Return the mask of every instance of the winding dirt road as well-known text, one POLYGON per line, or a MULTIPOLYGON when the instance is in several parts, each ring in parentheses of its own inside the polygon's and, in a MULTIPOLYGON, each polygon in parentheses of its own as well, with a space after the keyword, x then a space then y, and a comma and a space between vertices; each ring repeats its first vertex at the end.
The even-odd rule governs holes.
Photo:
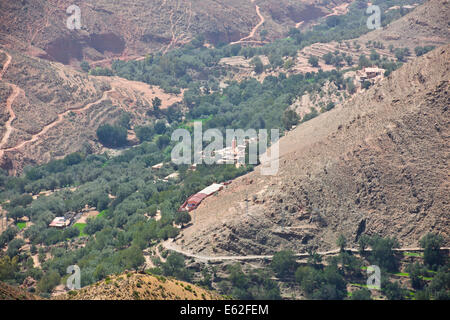
MULTIPOLYGON (((13 84, 7 83, 12 87, 13 91, 6 101, 6 107, 9 114, 9 118, 5 124, 6 130, 0 142, 0 157, 1 159, 5 151, 3 148, 8 141, 12 131, 12 123, 16 118, 13 108, 12 110, 12 105, 14 101, 17 97, 22 91, 20 88, 13 84)), ((12 60, 12 58, 9 54, 4 51, 1 51, 7 56, 7 60, 3 66, 2 70, 0 74, 0 81, 3 77, 12 60)))
POLYGON ((3 149, 2 151, 10 151, 17 150, 21 148, 25 145, 29 143, 35 142, 38 138, 46 133, 51 129, 63 121, 65 116, 71 112, 81 112, 88 109, 92 106, 96 104, 100 103, 108 98, 108 94, 115 91, 115 87, 111 84, 112 89, 104 92, 101 98, 94 102, 88 104, 80 108, 69 109, 62 113, 58 115, 56 119, 47 125, 43 127, 41 131, 33 135, 31 139, 26 140, 15 146, 7 149, 3 149))
MULTIPOLYGON (((333 12, 322 17, 325 18, 326 18, 330 16, 336 16, 343 15, 347 14, 348 10, 349 3, 344 3, 334 8, 333 7, 333 12)), ((302 26, 304 22, 305 21, 301 21, 297 23, 296 22, 295 28, 298 28, 302 26)))
MULTIPOLYGON (((230 45, 237 44, 245 42, 249 42, 249 39, 253 38, 260 27, 264 24, 265 20, 264 16, 262 15, 260 11, 260 7, 257 5, 255 5, 256 11, 257 14, 260 19, 260 21, 251 31, 249 35, 237 41, 230 43, 230 45)), ((251 0, 251 1, 253 4, 255 0, 251 0)), ((254 40, 250 42, 255 42, 255 40, 254 40)))
MULTIPOLYGON (((71 112, 81 112, 88 109, 92 106, 101 102, 108 98, 108 94, 116 90, 115 86, 111 83, 111 90, 105 91, 100 99, 94 102, 88 104, 80 108, 69 109, 62 113, 58 114, 57 118, 50 123, 43 127, 41 131, 33 135, 32 135, 31 139, 23 141, 19 144, 13 147, 9 148, 4 148, 8 141, 11 133, 13 129, 12 123, 16 118, 12 105, 14 101, 20 93, 24 93, 22 89, 11 83, 7 83, 13 88, 13 91, 8 98, 6 103, 7 109, 10 115, 9 119, 5 124, 6 130, 0 142, 0 158, 3 156, 4 152, 10 151, 17 150, 29 143, 35 142, 38 138, 46 133, 51 129, 63 121, 65 116, 71 112)), ((3 51, 3 53, 7 56, 7 60, 0 74, 0 79, 2 79, 4 74, 9 66, 12 60, 11 56, 7 53, 3 51)))
MULTIPOLYGON (((162 244, 165 249, 179 253, 187 257, 197 259, 203 261, 235 261, 256 260, 267 259, 271 260, 273 257, 273 255, 239 255, 235 256, 231 255, 225 256, 207 256, 195 254, 181 249, 174 243, 172 238, 162 243, 162 244)), ((411 247, 409 248, 405 247, 403 248, 399 248, 393 249, 393 251, 400 252, 408 252, 412 251, 417 252, 421 252, 425 249, 418 247, 411 247)), ((317 252, 318 255, 324 256, 336 254, 340 253, 340 249, 336 249, 328 251, 322 252, 317 252)), ((309 253, 297 253, 294 257, 301 258, 305 258, 309 256, 309 253)), ((354 248, 346 248, 345 251, 350 251, 356 253, 360 251, 354 248)), ((441 250, 449 251, 450 247, 441 247, 441 250)), ((371 247, 364 250, 367 251, 372 251, 371 247)))

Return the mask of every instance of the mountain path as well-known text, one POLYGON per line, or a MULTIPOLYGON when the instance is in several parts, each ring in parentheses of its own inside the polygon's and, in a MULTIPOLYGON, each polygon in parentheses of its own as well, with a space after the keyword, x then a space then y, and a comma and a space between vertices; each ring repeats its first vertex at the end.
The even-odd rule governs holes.
MULTIPOLYGON (((6 144, 13 129, 12 123, 16 118, 14 111, 12 108, 12 104, 17 97, 23 90, 13 84, 9 83, 13 90, 12 94, 8 97, 6 105, 10 116, 8 120, 5 125, 6 131, 1 140, 0 145, 0 158, 3 156, 4 152, 9 151, 17 150, 29 143, 35 142, 38 138, 63 121, 65 116, 71 112, 80 112, 88 109, 92 106, 101 102, 107 99, 109 93, 114 92, 116 89, 113 83, 111 85, 111 89, 107 91, 103 92, 102 97, 96 101, 88 104, 80 108, 69 109, 62 113, 58 114, 57 118, 45 126, 39 133, 33 134, 31 139, 23 141, 19 144, 13 147, 9 148, 4 148, 5 144, 6 144)), ((3 51, 3 53, 7 56, 7 60, 3 67, 2 71, 0 74, 0 79, 2 79, 4 74, 9 66, 11 62, 12 58, 8 53, 3 51)))
MULTIPOLYGON (((7 83, 12 87, 13 91, 7 99, 6 103, 6 107, 8 112, 10 116, 5 125, 6 130, 0 142, 0 157, 1 159, 4 153, 3 148, 8 141, 12 131, 13 130, 12 123, 16 118, 15 112, 12 107, 13 102, 17 97, 23 90, 17 86, 11 83, 7 83)), ((10 56, 6 51, 2 51, 7 57, 7 61, 3 66, 2 70, 0 74, 0 80, 2 79, 12 60, 11 54, 10 56)))
MULTIPOLYGON (((264 24, 265 20, 264 16, 262 15, 260 11, 260 7, 257 5, 255 5, 256 12, 259 18, 260 18, 260 22, 252 29, 249 35, 237 41, 230 43, 230 45, 238 44, 241 43, 245 42, 249 42, 249 39, 253 38, 260 27, 264 24)), ((256 0, 251 0, 251 3, 254 3, 255 1, 256 0)), ((254 40, 250 42, 255 42, 255 40, 254 40)))
MULTIPOLYGON (((272 259, 274 255, 237 255, 215 256, 208 256, 195 254, 180 248, 174 243, 172 238, 162 243, 162 244, 165 249, 179 253, 187 257, 196 259, 204 261, 231 261, 236 260, 240 261, 247 260, 272 259)), ((400 252, 417 251, 422 252, 424 249, 420 247, 405 247, 401 248, 396 248, 392 251, 400 252)), ((335 254, 339 253, 341 249, 336 249, 323 252, 317 252, 317 254, 323 256, 335 254)), ((298 258, 304 258, 309 256, 309 253, 298 253, 294 255, 298 258)), ((353 253, 359 252, 359 249, 351 248, 346 248, 345 251, 355 252, 353 253)), ((441 250, 450 250, 450 247, 441 247, 441 250)), ((371 247, 364 250, 367 251, 372 251, 371 247)))
POLYGON ((62 113, 58 114, 57 118, 45 126, 39 133, 33 134, 31 139, 26 140, 15 146, 7 149, 3 149, 3 151, 10 151, 17 150, 29 143, 35 142, 38 138, 63 121, 65 116, 71 112, 80 112, 84 111, 88 109, 92 106, 96 104, 100 103, 108 98, 108 94, 115 91, 115 89, 111 83, 112 89, 104 92, 101 98, 94 102, 88 104, 80 108, 69 109, 62 113))

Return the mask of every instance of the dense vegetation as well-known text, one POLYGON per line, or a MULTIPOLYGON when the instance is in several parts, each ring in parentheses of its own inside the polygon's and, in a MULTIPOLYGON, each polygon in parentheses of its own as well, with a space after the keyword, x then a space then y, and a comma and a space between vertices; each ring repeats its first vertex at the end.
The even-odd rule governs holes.
MULTIPOLYGON (((140 61, 115 61, 110 69, 97 67, 92 70, 87 62, 80 64, 83 70, 93 75, 115 75, 160 86, 167 92, 178 93, 185 89, 183 102, 160 111, 161 100, 155 97, 146 124, 131 128, 129 115, 125 114, 115 124, 101 124, 97 131, 97 137, 104 146, 114 148, 127 146, 127 131, 133 129, 141 144, 120 152, 118 156, 91 154, 88 148, 43 165, 26 167, 22 176, 13 177, 0 170, 0 205, 15 222, 0 235, 0 249, 9 247, 0 259, 0 280, 20 285, 28 275, 38 281, 37 290, 45 297, 68 276, 65 271, 69 265, 77 264, 83 271, 82 285, 88 285, 111 274, 141 267, 144 262, 143 249, 156 246, 161 240, 175 237, 179 231, 173 224, 188 224, 191 216, 176 211, 187 197, 212 183, 231 180, 251 170, 252 166, 237 168, 232 165, 199 165, 195 171, 171 163, 170 153, 174 144, 169 137, 175 128, 185 128, 192 131, 192 121, 201 119, 204 130, 211 128, 267 129, 276 128, 284 130, 319 115, 315 110, 301 118, 289 108, 294 100, 306 93, 320 93, 324 84, 330 81, 340 90, 354 91, 354 85, 343 78, 342 68, 353 63, 348 56, 334 53, 319 58, 338 67, 336 71, 299 74, 287 77, 283 71, 260 82, 253 79, 219 85, 229 70, 218 63, 222 58, 240 55, 252 60, 254 71, 260 73, 267 69, 288 69, 299 50, 312 43, 351 39, 367 32, 365 10, 367 3, 359 0, 351 4, 348 15, 328 18, 308 32, 302 33, 295 29, 290 30, 287 37, 261 47, 242 47, 238 45, 222 45, 212 49, 204 48, 204 38, 199 36, 183 47, 164 54, 156 53, 140 61), (86 224, 73 224, 63 230, 48 228, 49 223, 57 216, 76 217, 87 206, 102 212, 97 217, 89 219, 86 224), (178 179, 165 181, 164 177, 175 172, 179 173, 178 179), (264 67, 259 55, 268 56, 270 65, 264 67), (165 164, 160 170, 152 170, 152 166, 161 162, 165 164), (40 267, 35 267, 31 255, 38 257, 40 267), (30 250, 22 250, 25 240, 29 240, 30 250), (16 238, 23 227, 23 239, 16 238), (153 219, 160 210, 161 220, 153 219), (45 191, 50 195, 38 195, 45 191)), ((273 277, 297 281, 308 298, 341 299, 346 298, 345 280, 349 276, 359 279, 361 263, 352 255, 344 251, 324 269, 318 255, 312 252, 308 266, 298 266, 291 252, 282 252, 276 255, 268 269, 244 272, 238 264, 227 269, 229 277, 221 280, 219 286, 224 294, 243 299, 280 299, 280 289, 273 277)), ((421 265, 411 267, 415 287, 420 287, 424 297, 439 298, 446 297, 444 284, 448 282, 448 271, 437 247, 441 240, 430 236, 423 240, 426 267, 421 265), (428 287, 421 282, 428 274, 428 268, 437 272, 428 287)), ((389 272, 395 272, 399 266, 392 250, 397 244, 395 239, 363 238, 373 250, 366 258, 389 272)), ((190 281, 193 277, 182 256, 173 253, 152 272, 190 281)), ((390 72, 399 66, 398 62, 389 61, 373 52, 370 57, 360 56, 359 67, 376 64, 390 72)), ((411 1, 373 1, 384 10, 393 5, 412 2, 411 1)), ((383 26, 406 12, 393 11, 383 16, 383 26)), ((388 295, 402 297, 403 291, 394 285, 388 285, 388 295)), ((402 48, 392 48, 400 62, 410 53, 402 48)), ((201 284, 211 288, 213 278, 207 269, 201 284)), ((432 48, 416 48, 416 55, 421 55, 432 48)), ((363 290, 352 297, 367 297, 367 292, 363 290)), ((334 108, 334 102, 323 107, 324 112, 334 108)), ((319 57, 311 57, 310 64, 317 65, 319 57)), ((374 49, 381 45, 373 42, 374 49)))

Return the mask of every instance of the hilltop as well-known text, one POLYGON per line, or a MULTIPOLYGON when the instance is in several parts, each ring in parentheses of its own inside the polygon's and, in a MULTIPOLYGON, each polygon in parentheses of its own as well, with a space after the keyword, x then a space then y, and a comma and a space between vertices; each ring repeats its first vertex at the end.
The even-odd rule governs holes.
POLYGON ((41 298, 24 290, 24 289, 12 286, 2 282, 0 282, 0 300, 41 300, 41 298))
POLYGON ((87 287, 78 290, 70 291, 66 294, 56 296, 51 299, 58 300, 219 300, 223 299, 219 294, 204 289, 186 282, 159 276, 155 276, 133 272, 115 276, 110 276, 103 280, 87 287))

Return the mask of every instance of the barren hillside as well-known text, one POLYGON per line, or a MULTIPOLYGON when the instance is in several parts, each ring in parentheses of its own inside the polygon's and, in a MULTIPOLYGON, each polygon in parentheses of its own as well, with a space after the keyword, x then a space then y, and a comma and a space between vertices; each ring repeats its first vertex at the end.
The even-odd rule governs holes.
POLYGON ((390 43, 396 46, 408 47, 412 52, 416 46, 422 46, 433 45, 437 46, 447 44, 450 37, 450 23, 448 17, 450 13, 450 2, 447 0, 430 0, 418 7, 409 14, 393 22, 387 27, 380 30, 376 30, 361 37, 360 40, 363 43, 367 41, 380 41, 386 44, 386 48, 390 43))
POLYGON ((56 300, 215 300, 222 299, 219 294, 198 287, 183 281, 144 274, 132 273, 115 276, 111 276, 104 280, 92 285, 70 293, 57 296, 52 299, 56 300))
POLYGON ((210 0, 159 0, 155 1, 141 0, 110 1, 106 0, 88 0, 78 3, 81 11, 81 30, 69 30, 65 25, 70 14, 66 14, 66 9, 74 2, 67 0, 54 0, 48 1, 38 0, 16 1, 8 0, 0 2, 0 10, 2 17, 0 24, 0 38, 2 42, 17 46, 17 38, 24 43, 24 49, 31 54, 67 64, 81 60, 96 61, 113 57, 135 58, 156 50, 165 50, 187 42, 194 37, 201 34, 205 36, 208 42, 214 44, 233 42, 245 38, 252 41, 260 41, 258 24, 262 15, 265 21, 264 28, 268 31, 271 38, 280 36, 299 21, 313 21, 332 12, 334 8, 346 1, 335 1, 323 6, 320 1, 312 0, 305 1, 283 0, 275 2, 268 0, 253 1, 249 0, 216 1, 210 0), (257 33, 249 37, 252 30, 257 33))
POLYGON ((159 97, 162 101, 161 109, 181 100, 181 96, 166 94, 159 88, 139 82, 130 81, 116 77, 95 77, 80 73, 59 63, 51 62, 36 58, 31 58, 16 51, 3 49, 0 53, 3 68, 0 80, 0 101, 1 109, 0 120, 2 124, 0 134, 2 138, 0 145, 0 166, 12 173, 19 172, 26 164, 47 162, 54 158, 87 148, 91 151, 99 151, 101 147, 96 138, 95 131, 100 124, 116 121, 124 111, 131 114, 133 124, 138 124, 144 120, 143 114, 152 109, 152 98, 159 97))
POLYGON ((194 223, 183 232, 176 244, 193 252, 213 255, 221 253, 244 254, 272 253, 283 248, 303 251, 308 247, 334 250, 337 236, 342 233, 352 242, 357 240, 361 234, 378 234, 384 236, 396 236, 403 246, 415 245, 424 234, 431 231, 442 234, 448 243, 449 235, 448 198, 449 122, 450 46, 446 45, 407 64, 367 91, 356 96, 345 104, 301 125, 280 141, 280 170, 276 176, 261 176, 258 170, 236 180, 216 197, 207 198, 193 213, 194 223))
POLYGON ((2 282, 0 282, 0 300, 41 300, 41 298, 24 290, 24 289, 11 286, 2 282))

